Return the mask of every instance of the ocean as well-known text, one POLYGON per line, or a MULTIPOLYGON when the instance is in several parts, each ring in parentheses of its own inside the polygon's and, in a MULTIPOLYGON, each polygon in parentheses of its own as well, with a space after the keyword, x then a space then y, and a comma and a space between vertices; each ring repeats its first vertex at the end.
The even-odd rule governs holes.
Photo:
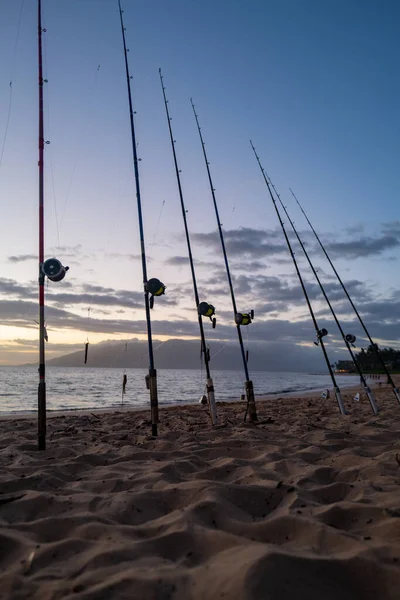
MULTIPOLYGON (((46 367, 47 395, 47 407, 49 411, 78 409, 93 410, 120 407, 122 398, 122 379, 124 371, 120 368, 96 368, 46 367)), ((9 414, 22 412, 37 411, 37 400, 38 373, 36 367, 0 367, 0 414, 9 414)), ((176 370, 158 369, 158 393, 160 406, 197 403, 204 392, 205 384, 204 372, 197 370, 176 370)), ((252 374, 253 383, 256 396, 271 394, 299 393, 333 387, 329 375, 296 373, 257 371, 252 374)), ((244 375, 239 371, 214 370, 213 376, 216 400, 239 400, 244 390, 244 375)), ((137 408, 149 406, 149 394, 145 386, 146 369, 126 369, 127 380, 126 393, 123 399, 124 405, 137 408)), ((358 383, 358 376, 337 376, 338 386, 344 387, 358 383)))

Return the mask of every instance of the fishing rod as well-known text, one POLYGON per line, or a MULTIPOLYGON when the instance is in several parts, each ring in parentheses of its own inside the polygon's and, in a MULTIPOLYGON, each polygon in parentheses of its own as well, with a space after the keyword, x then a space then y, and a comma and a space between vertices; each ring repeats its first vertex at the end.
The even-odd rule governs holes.
POLYGON ((342 401, 340 389, 336 381, 326 350, 323 339, 329 332, 325 329, 320 329, 316 318, 302 277, 289 239, 283 222, 279 210, 264 169, 261 164, 259 157, 251 140, 250 143, 258 163, 265 182, 266 184, 279 221, 294 265, 306 300, 307 304, 316 332, 317 340, 314 344, 318 345, 320 344, 329 373, 333 384, 336 398, 340 412, 343 415, 347 414, 342 401))
POLYGON ((340 284, 352 307, 366 335, 370 342, 371 346, 377 357, 387 377, 387 381, 392 387, 397 400, 400 404, 400 392, 393 380, 382 357, 377 344, 373 340, 364 322, 359 313, 335 267, 319 237, 299 201, 292 190, 289 188, 291 193, 296 201, 308 223, 326 257, 340 284))
POLYGON ((45 367, 45 343, 47 336, 45 321, 45 277, 54 282, 60 282, 70 267, 64 267, 58 259, 52 258, 44 260, 44 147, 50 141, 45 141, 44 132, 43 87, 47 81, 43 76, 42 33, 47 30, 42 28, 41 9, 41 0, 38 0, 38 100, 38 121, 39 125, 38 140, 38 146, 39 158, 38 162, 39 174, 39 250, 38 254, 39 260, 39 274, 38 278, 39 288, 39 357, 38 412, 38 449, 41 451, 46 449, 46 390, 45 367))
POLYGON ((169 130, 179 194, 188 252, 193 285, 194 296, 195 300, 200 332, 202 353, 206 372, 207 383, 206 384, 207 398, 212 422, 213 426, 218 424, 214 392, 214 386, 210 371, 210 353, 207 347, 202 317, 207 315, 211 320, 214 328, 216 321, 214 316, 215 312, 215 307, 207 302, 200 303, 197 284, 191 245, 181 182, 175 147, 175 142, 172 131, 171 120, 168 107, 168 101, 166 97, 166 89, 164 85, 161 69, 159 69, 159 73, 169 130))
POLYGON ((282 201, 280 196, 270 178, 268 177, 270 183, 288 219, 307 260, 324 297, 330 310, 348 351, 360 377, 372 409, 375 415, 379 413, 373 393, 369 387, 362 372, 359 364, 352 350, 351 345, 356 341, 356 337, 351 334, 345 334, 337 316, 328 297, 324 287, 314 266, 293 222, 290 217, 288 212, 282 201))
POLYGON ((212 180, 204 142, 197 114, 192 99, 190 99, 198 130, 202 147, 205 162, 214 206, 224 259, 231 296, 234 315, 243 364, 246 379, 245 384, 245 388, 247 403, 246 413, 244 419, 246 419, 248 411, 251 422, 257 421, 257 416, 254 392, 253 383, 250 379, 247 363, 247 357, 245 352, 241 330, 241 325, 249 325, 254 317, 254 310, 249 313, 238 313, 232 281, 225 245, 221 222, 220 221, 218 208, 215 195, 215 191, 212 180))
POLYGON ((45 302, 44 298, 45 276, 42 268, 44 261, 44 144, 43 87, 44 82, 43 75, 42 36, 41 7, 41 0, 38 0, 38 74, 39 96, 39 141, 38 139, 39 159, 38 163, 39 169, 39 280, 39 374, 38 397, 38 446, 39 450, 46 450, 46 392, 45 369, 45 302))
POLYGON ((152 336, 150 310, 153 306, 155 296, 161 296, 165 291, 165 287, 160 280, 155 278, 147 280, 147 270, 142 212, 138 163, 137 148, 134 123, 134 115, 130 82, 131 78, 128 62, 124 23, 123 18, 123 13, 120 0, 118 0, 124 55, 130 118, 130 122, 136 192, 141 252, 142 271, 143 275, 144 297, 147 329, 149 360, 149 372, 146 376, 146 385, 150 392, 151 419, 152 435, 157 437, 159 420, 158 411, 158 403, 157 374, 154 363, 154 357, 152 336))

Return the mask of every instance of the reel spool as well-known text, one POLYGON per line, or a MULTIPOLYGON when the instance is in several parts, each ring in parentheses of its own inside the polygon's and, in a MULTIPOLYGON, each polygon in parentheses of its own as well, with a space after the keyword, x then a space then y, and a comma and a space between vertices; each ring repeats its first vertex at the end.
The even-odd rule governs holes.
POLYGON ((317 335, 318 341, 316 342, 313 343, 318 346, 319 345, 319 341, 324 337, 328 335, 328 331, 324 328, 318 330, 317 335))
POLYGON ((66 273, 69 269, 69 267, 64 267, 58 259, 54 258, 50 258, 45 261, 42 265, 42 271, 45 276, 49 279, 54 282, 58 282, 64 279, 66 273))
POLYGON ((216 318, 214 317, 215 311, 215 307, 207 302, 200 302, 197 309, 199 315, 210 318, 212 325, 213 329, 215 328, 216 324, 216 318))
POLYGON ((153 278, 147 281, 146 288, 147 291, 150 295, 150 308, 152 309, 154 305, 154 297, 163 295, 165 292, 166 287, 160 280, 156 278, 153 278))
POLYGON ((347 334, 345 337, 346 342, 350 344, 354 347, 355 347, 354 344, 356 340, 356 336, 355 336, 351 334, 347 334))
POLYGON ((250 324, 254 318, 254 310, 252 310, 248 313, 236 313, 235 318, 235 322, 237 326, 241 325, 245 326, 250 324))

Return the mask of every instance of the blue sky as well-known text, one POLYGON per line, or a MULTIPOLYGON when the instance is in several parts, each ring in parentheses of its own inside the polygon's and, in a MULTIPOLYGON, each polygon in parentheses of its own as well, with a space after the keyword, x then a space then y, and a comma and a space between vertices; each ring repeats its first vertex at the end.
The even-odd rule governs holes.
MULTIPOLYGON (((298 227, 337 298, 337 309, 350 324, 351 318, 287 188, 292 187, 312 219, 314 225, 332 251, 339 271, 350 284, 374 335, 382 342, 395 344, 400 331, 398 313, 400 227, 398 206, 400 139, 399 133, 400 71, 398 45, 400 34, 400 8, 398 2, 216 0, 198 3, 191 0, 126 0, 123 7, 133 86, 146 240, 150 276, 158 276, 168 285, 166 300, 160 300, 153 315, 155 337, 194 336, 196 323, 188 265, 181 261, 186 253, 174 171, 158 71, 163 69, 188 215, 202 296, 216 304, 221 320, 220 336, 230 338, 230 306, 218 243, 212 235, 216 227, 200 144, 189 100, 193 97, 202 127, 234 273, 239 306, 256 306, 260 315, 250 331, 254 339, 307 345, 314 335, 271 203, 249 143, 251 137, 263 164, 284 199, 298 227)), ((81 346, 89 330, 91 341, 142 336, 141 272, 125 78, 117 0, 43 0, 46 87, 45 99, 46 165, 46 256, 56 255, 72 268, 63 284, 49 285, 49 356, 81 346)), ((0 2, 0 148, 5 138, 0 174, 1 221, 0 226, 0 362, 24 362, 35 355, 37 262, 29 257, 37 255, 37 30, 35 2, 24 0, 18 38, 17 34, 21 2, 0 2), (10 122, 6 130, 11 79, 13 83, 10 122)), ((310 288, 322 320, 327 316, 315 290, 310 288)), ((331 339, 332 352, 345 359, 335 338, 331 339)))

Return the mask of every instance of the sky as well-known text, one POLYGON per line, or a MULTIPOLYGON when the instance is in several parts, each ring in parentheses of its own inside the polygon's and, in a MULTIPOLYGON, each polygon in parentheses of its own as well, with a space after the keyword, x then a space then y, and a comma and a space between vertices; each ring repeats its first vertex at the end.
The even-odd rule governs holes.
MULTIPOLYGON (((157 299, 151 315, 155 340, 198 337, 197 319, 173 161, 158 69, 163 71, 201 299, 216 305, 217 328, 205 327, 208 340, 236 341, 232 309, 202 150, 189 98, 193 98, 201 125, 223 227, 239 310, 255 309, 255 320, 246 330, 250 345, 263 343, 283 354, 309 352, 316 336, 277 217, 249 142, 253 141, 264 168, 273 181, 297 227, 347 333, 357 335, 357 348, 368 346, 364 335, 289 190, 290 186, 306 210, 374 338, 382 345, 399 347, 400 169, 400 63, 400 5, 397 1, 297 0, 127 0, 123 3, 139 158, 140 182, 149 277, 159 277, 167 287, 165 296, 157 299)), ((124 59, 117 0, 43 0, 45 95, 45 197, 45 256, 58 258, 71 268, 63 282, 46 284, 47 357, 52 357, 80 349, 88 338, 91 343, 146 337, 137 212, 124 59)), ((37 7, 33 0, 0 1, 0 365, 37 361, 38 316, 37 7)), ((320 325, 328 329, 327 347, 331 360, 347 359, 346 351, 300 249, 290 236, 320 325)), ((321 361, 321 351, 315 347, 315 361, 321 361)))

